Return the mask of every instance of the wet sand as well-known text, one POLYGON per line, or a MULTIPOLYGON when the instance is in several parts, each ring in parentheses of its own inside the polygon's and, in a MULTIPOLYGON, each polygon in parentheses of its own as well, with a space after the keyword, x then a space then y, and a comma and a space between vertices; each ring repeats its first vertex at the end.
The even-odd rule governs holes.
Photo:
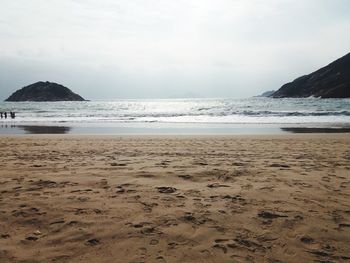
POLYGON ((24 263, 45 262, 346 262, 350 260, 350 136, 346 134, 299 134, 295 135, 251 136, 159 136, 61 136, 0 136, 0 262, 20 262, 24 263))
POLYGON ((56 134, 83 135, 90 135, 111 136, 109 135, 121 136, 138 135, 136 136, 149 135, 166 135, 170 136, 183 135, 232 135, 264 135, 300 133, 350 133, 350 126, 346 124, 324 124, 320 123, 310 124, 297 124, 293 125, 289 124, 233 124, 225 123, 221 124, 199 123, 122 123, 106 124, 103 126, 97 126, 93 124, 83 124, 79 125, 71 123, 71 125, 63 126, 42 125, 38 124, 33 125, 3 124, 0 121, 0 136, 9 135, 56 134))

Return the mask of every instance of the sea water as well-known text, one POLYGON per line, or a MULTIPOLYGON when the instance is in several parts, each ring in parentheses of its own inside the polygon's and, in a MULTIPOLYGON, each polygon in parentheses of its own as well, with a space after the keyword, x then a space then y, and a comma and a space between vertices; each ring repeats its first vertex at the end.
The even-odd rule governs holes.
POLYGON ((16 119, 9 118, 0 120, 0 125, 60 126, 75 127, 148 127, 160 125, 164 128, 176 127, 176 125, 183 125, 180 127, 199 127, 205 125, 209 127, 222 127, 229 125, 239 125, 243 127, 247 125, 270 125, 305 126, 338 127, 350 126, 350 99, 288 98, 284 99, 262 98, 232 99, 168 99, 134 100, 91 101, 75 102, 0 102, 0 111, 16 111, 16 119))

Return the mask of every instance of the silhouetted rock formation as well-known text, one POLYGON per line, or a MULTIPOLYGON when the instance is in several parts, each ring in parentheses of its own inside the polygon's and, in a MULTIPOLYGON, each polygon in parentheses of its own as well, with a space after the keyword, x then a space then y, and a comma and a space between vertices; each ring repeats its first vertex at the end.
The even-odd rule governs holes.
POLYGON ((333 62, 327 66, 320 69, 311 74, 300 77, 293 81, 284 85, 277 91, 270 96, 275 98, 292 97, 307 97, 311 96, 325 98, 350 98, 350 53, 349 53, 341 58, 333 62))
POLYGON ((46 81, 45 83, 41 81, 36 83, 32 84, 14 92, 6 101, 11 101, 15 102, 24 101, 85 101, 80 95, 76 94, 69 89, 59 84, 46 81))

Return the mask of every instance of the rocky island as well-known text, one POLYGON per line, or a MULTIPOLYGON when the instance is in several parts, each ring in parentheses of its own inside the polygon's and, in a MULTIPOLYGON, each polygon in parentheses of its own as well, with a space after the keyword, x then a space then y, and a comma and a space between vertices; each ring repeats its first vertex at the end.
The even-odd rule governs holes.
POLYGON ((326 66, 308 75, 303 76, 296 79, 292 82, 285 84, 269 97, 280 98, 290 97, 294 98, 315 96, 313 97, 328 98, 350 98, 350 52, 348 54, 326 66))
POLYGON ((20 89, 15 92, 8 98, 4 101, 14 102, 27 101, 86 101, 81 96, 73 92, 65 86, 55 83, 46 81, 46 82, 41 81, 24 87, 20 89))

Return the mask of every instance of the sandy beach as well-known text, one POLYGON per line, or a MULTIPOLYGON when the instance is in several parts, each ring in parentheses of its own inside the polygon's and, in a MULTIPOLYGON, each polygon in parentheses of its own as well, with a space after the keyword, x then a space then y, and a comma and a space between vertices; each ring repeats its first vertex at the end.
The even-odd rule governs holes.
POLYGON ((252 136, 84 136, 65 135, 39 136, 1 136, 0 142, 0 263, 19 262, 25 263, 48 262, 267 262, 349 262, 350 256, 350 134, 298 134, 294 135, 252 136))

